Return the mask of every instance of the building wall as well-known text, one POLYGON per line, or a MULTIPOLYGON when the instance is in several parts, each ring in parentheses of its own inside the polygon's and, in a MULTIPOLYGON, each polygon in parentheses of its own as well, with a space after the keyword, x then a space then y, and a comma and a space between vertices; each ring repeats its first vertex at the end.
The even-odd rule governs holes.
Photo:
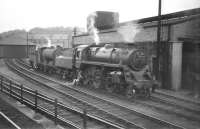
POLYGON ((71 37, 67 34, 35 34, 29 33, 29 40, 30 40, 37 43, 38 44, 42 45, 48 42, 49 39, 51 43, 54 46, 58 45, 62 47, 71 47, 71 37))
MULTIPOLYGON (((109 43, 118 42, 122 42, 124 41, 122 36, 118 33, 116 31, 112 32, 100 33, 98 34, 100 43, 109 43)), ((74 37, 74 44, 91 44, 95 43, 94 36, 92 35, 80 35, 82 36, 78 36, 74 37)))
MULTIPOLYGON (((185 74, 182 72, 186 70, 181 68, 183 68, 183 62, 189 64, 191 63, 190 60, 181 60, 186 58, 183 58, 183 54, 186 55, 184 51, 183 50, 183 45, 186 43, 193 43, 191 42, 185 42, 180 40, 180 38, 191 38, 191 39, 197 36, 198 34, 200 37, 200 16, 199 18, 193 19, 177 24, 171 25, 170 38, 171 36, 170 41, 172 41, 172 49, 171 58, 172 56, 171 63, 171 83, 172 81, 171 86, 173 90, 178 90, 182 88, 183 86, 182 78, 185 78, 185 74)), ((189 87, 193 85, 188 83, 188 86, 185 87, 189 87)), ((191 54, 193 53, 189 53, 187 54, 191 54)))
POLYGON ((177 24, 172 25, 171 27, 171 31, 170 35, 171 39, 169 40, 173 41, 177 41, 179 40, 178 38, 182 37, 182 38, 186 37, 184 38, 189 37, 187 38, 192 37, 196 35, 200 35, 200 17, 193 19, 177 24))
MULTIPOLYGON (((157 41, 157 28, 153 26, 152 27, 148 27, 144 28, 143 27, 137 32, 133 38, 132 42, 153 42, 157 41)), ((103 33, 100 32, 98 35, 100 40, 100 43, 108 43, 123 42, 127 42, 121 33, 118 32, 118 30, 114 30, 114 31, 103 33)), ((95 43, 93 35, 81 35, 79 36, 75 36, 74 39, 74 44, 91 44, 95 43)), ((166 41, 168 38, 168 28, 169 27, 165 26, 163 27, 162 28, 161 40, 163 41, 166 41)))

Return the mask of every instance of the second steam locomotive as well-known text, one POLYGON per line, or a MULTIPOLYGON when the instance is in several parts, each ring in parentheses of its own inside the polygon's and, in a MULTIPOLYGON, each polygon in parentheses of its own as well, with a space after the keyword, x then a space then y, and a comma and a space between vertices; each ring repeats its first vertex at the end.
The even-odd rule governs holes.
POLYGON ((88 45, 80 45, 73 48, 66 48, 64 49, 60 47, 46 47, 40 48, 30 55, 30 63, 33 68, 39 69, 45 72, 56 74, 67 80, 75 80, 77 86, 78 85, 95 89, 103 89, 111 93, 116 93, 122 94, 128 98, 131 98, 137 94, 141 94, 145 96, 149 96, 152 88, 154 88, 156 83, 152 78, 149 68, 149 61, 147 53, 143 50, 138 48, 133 44, 132 45, 121 43, 114 44, 88 45))

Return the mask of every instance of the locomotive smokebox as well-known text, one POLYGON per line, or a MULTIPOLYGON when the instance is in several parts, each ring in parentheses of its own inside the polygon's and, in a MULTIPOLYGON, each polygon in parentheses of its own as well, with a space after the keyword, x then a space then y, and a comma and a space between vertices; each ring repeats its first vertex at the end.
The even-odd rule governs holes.
POLYGON ((132 51, 130 55, 129 54, 127 61, 128 59, 128 64, 132 69, 136 70, 140 70, 144 68, 145 68, 145 67, 147 64, 147 56, 143 50, 134 50, 136 51, 132 51))

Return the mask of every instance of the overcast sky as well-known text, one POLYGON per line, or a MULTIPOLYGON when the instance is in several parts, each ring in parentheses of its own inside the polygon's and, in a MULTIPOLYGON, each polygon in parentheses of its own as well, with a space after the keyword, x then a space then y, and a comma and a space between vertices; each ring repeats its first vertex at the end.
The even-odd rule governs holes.
MULTIPOLYGON (((0 7, 0 32, 16 29, 24 29, 28 30, 35 27, 47 27, 62 26, 66 27, 68 26, 72 26, 86 27, 86 17, 91 13, 95 11, 112 11, 119 12, 120 22, 132 20, 147 17, 153 16, 157 15, 158 5, 158 0, 1 0, 0 7)), ((200 0, 162 0, 162 14, 170 13, 185 10, 187 9, 200 8, 200 0)))

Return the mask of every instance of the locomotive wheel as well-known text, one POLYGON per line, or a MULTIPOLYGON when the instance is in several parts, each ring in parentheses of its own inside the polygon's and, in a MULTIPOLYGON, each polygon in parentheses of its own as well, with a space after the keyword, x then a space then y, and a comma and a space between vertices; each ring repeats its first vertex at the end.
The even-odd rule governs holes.
POLYGON ((92 74, 93 76, 92 71, 88 71, 88 73, 87 77, 85 81, 86 81, 87 86, 92 88, 93 86, 93 79, 94 81, 92 74))
POLYGON ((90 80, 88 79, 84 79, 86 78, 82 79, 82 82, 83 86, 87 87, 90 80))
POLYGON ((99 89, 101 85, 101 72, 97 69, 94 67, 86 69, 83 75, 84 77, 83 83, 84 85, 95 89, 99 89))
POLYGON ((88 79, 87 81, 86 79, 86 84, 88 87, 92 87, 93 83, 94 82, 90 79, 88 79))
POLYGON ((101 85, 101 80, 97 80, 95 79, 94 78, 92 86, 96 89, 99 89, 101 85))
POLYGON ((38 69, 38 66, 34 63, 33 67, 34 69, 38 69))
POLYGON ((102 82, 101 78, 101 74, 102 74, 100 70, 99 69, 95 69, 94 75, 93 78, 94 76, 93 81, 93 86, 95 89, 99 89, 100 88, 102 83, 100 82, 102 82))
POLYGON ((147 88, 146 90, 145 88, 145 96, 146 98, 150 98, 152 89, 151 88, 147 88))
POLYGON ((92 87, 93 81, 93 72, 92 68, 88 68, 84 70, 83 77, 83 85, 87 87, 92 87))
POLYGON ((134 96, 135 98, 135 91, 133 87, 127 87, 126 92, 126 97, 129 99, 133 98, 134 96))
POLYGON ((113 93, 117 86, 117 84, 108 82, 107 83, 105 86, 106 89, 109 93, 113 93))

